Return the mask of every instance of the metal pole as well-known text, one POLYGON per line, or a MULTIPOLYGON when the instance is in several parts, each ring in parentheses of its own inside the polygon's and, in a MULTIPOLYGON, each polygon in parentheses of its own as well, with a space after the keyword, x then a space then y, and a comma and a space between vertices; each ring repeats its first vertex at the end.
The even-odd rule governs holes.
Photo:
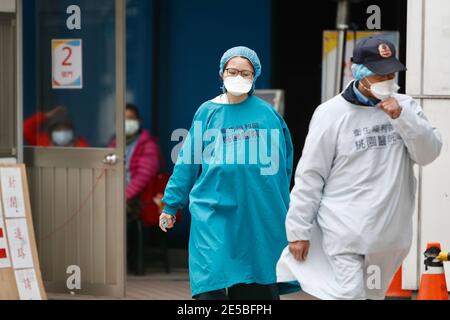
POLYGON ((335 91, 336 95, 340 93, 342 89, 343 73, 343 68, 345 56, 346 33, 349 26, 348 25, 350 9, 350 4, 349 0, 339 0, 337 8, 336 27, 338 31, 338 37, 336 57, 336 68, 335 91))

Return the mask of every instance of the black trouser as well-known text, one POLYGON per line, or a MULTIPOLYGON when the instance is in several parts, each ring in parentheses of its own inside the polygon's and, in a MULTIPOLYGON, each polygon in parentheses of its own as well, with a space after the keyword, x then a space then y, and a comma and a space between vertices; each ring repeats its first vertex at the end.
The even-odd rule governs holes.
POLYGON ((278 290, 278 286, 275 284, 268 285, 254 284, 238 284, 229 288, 202 293, 196 296, 195 299, 200 300, 278 300, 280 299, 278 290))

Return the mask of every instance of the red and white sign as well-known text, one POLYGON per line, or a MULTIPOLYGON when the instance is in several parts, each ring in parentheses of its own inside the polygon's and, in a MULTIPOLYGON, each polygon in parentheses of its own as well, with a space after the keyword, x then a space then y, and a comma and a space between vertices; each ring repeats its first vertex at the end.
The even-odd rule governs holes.
POLYGON ((37 280, 36 274, 34 269, 26 269, 24 270, 15 270, 15 274, 17 286, 19 294, 21 300, 42 300, 37 280))
POLYGON ((29 268, 34 268, 31 248, 28 234, 27 221, 23 218, 18 219, 7 219, 6 222, 7 231, 10 248, 11 259, 14 269, 29 268))
POLYGON ((2 191, 2 200, 4 205, 6 218, 14 218, 25 217, 25 210, 23 193, 21 172, 19 168, 2 168, 0 171, 0 176, 2 191))
POLYGON ((3 268, 7 268, 11 267, 11 262, 9 256, 7 243, 6 236, 6 232, 3 220, 3 219, 0 215, 0 269, 3 268))
POLYGON ((82 39, 52 39, 52 89, 82 89, 83 85, 82 68, 82 39))

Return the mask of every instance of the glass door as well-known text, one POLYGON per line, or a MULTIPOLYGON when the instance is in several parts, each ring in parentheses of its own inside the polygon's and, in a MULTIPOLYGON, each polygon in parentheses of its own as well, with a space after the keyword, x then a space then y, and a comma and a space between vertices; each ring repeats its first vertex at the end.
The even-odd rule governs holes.
POLYGON ((22 11, 23 33, 23 114, 24 158, 27 165, 31 199, 40 263, 47 292, 124 297, 126 275, 125 262, 124 129, 125 87, 125 0, 19 0, 22 11))

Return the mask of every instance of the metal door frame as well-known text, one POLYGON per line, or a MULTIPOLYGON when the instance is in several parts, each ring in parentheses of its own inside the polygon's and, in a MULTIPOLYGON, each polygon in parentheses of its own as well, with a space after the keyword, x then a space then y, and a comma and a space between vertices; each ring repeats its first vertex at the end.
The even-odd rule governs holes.
POLYGON ((23 39, 22 34, 23 36, 22 28, 23 24, 22 17, 22 11, 23 5, 22 0, 16 0, 16 110, 17 124, 16 126, 17 130, 16 134, 17 140, 16 144, 17 148, 17 163, 23 163, 24 160, 23 155, 23 39))
MULTIPOLYGON (((12 95, 13 103, 11 107, 13 108, 12 113, 13 111, 12 118, 17 119, 17 98, 16 94, 17 90, 16 86, 17 84, 17 76, 16 65, 18 61, 17 56, 17 31, 16 12, 0 12, 0 20, 10 22, 11 19, 11 25, 15 32, 13 35, 13 51, 14 49, 13 58, 13 64, 12 68, 13 80, 14 83, 13 88, 15 91, 12 95)), ((14 141, 14 145, 5 147, 0 145, 0 157, 2 160, 2 162, 8 162, 10 163, 13 159, 17 159, 17 150, 19 147, 17 143, 19 139, 17 135, 17 123, 14 127, 15 132, 11 132, 14 136, 12 137, 14 141)))
POLYGON ((126 94, 126 7, 125 0, 115 0, 115 13, 116 11, 115 23, 116 33, 115 31, 116 43, 116 136, 117 138, 116 153, 119 152, 119 158, 121 165, 118 166, 123 183, 120 184, 118 195, 122 200, 122 213, 123 218, 122 229, 122 239, 117 239, 117 245, 122 247, 122 254, 120 270, 122 269, 120 282, 124 285, 121 294, 124 298, 126 294, 126 282, 127 278, 126 259, 126 218, 125 209, 126 205, 125 194, 125 162, 123 158, 125 154, 125 116, 126 94))

